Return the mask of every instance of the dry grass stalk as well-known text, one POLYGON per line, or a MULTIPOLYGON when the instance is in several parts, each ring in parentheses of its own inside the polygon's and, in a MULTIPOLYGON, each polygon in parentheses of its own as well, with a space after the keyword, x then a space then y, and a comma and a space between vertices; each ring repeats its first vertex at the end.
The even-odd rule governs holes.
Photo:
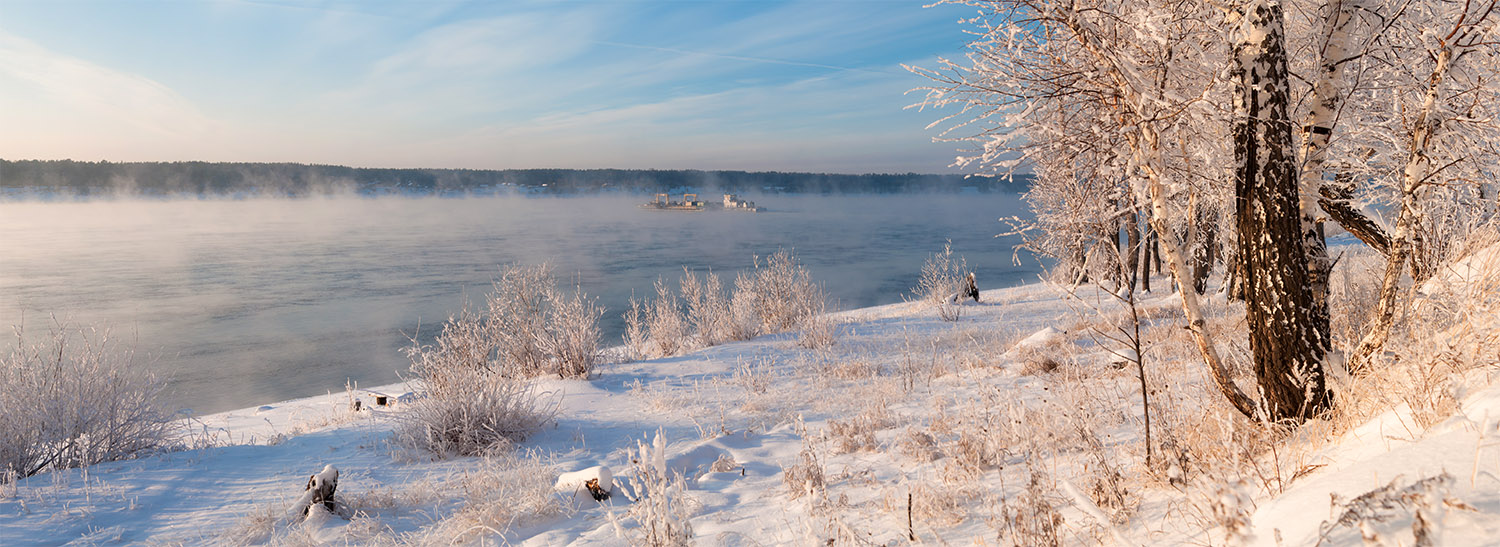
POLYGON ((789 498, 796 499, 806 495, 821 498, 825 496, 827 481, 825 477, 823 464, 807 437, 805 427, 798 420, 797 428, 803 440, 803 447, 797 457, 797 461, 790 468, 783 468, 783 483, 787 488, 789 498))
POLYGON ((694 510, 694 501, 687 496, 685 483, 682 475, 668 468, 665 458, 665 440, 658 430, 650 446, 638 441, 636 448, 629 451, 629 457, 635 464, 635 473, 628 480, 635 497, 628 513, 629 518, 637 524, 636 529, 627 532, 620 528, 616 529, 626 533, 625 539, 633 545, 659 547, 691 545, 693 533, 689 520, 694 510))

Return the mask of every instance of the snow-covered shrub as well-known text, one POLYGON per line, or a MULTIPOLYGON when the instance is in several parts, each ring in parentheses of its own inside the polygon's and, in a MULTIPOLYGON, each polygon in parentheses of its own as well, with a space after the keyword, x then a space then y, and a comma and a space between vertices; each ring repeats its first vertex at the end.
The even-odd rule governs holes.
POLYGON ((760 334, 778 333, 802 327, 799 343, 814 350, 834 343, 835 330, 832 322, 819 317, 827 309, 823 288, 813 284, 807 272, 788 251, 783 250, 769 257, 764 264, 757 257, 753 272, 743 272, 737 276, 734 291, 727 297, 718 277, 711 273, 700 279, 696 273, 686 270, 680 282, 681 298, 660 278, 654 285, 655 299, 639 301, 631 299, 631 307, 623 315, 626 325, 624 341, 628 351, 636 358, 651 358, 677 355, 698 345, 710 346, 726 341, 746 340, 760 334))
POLYGON ((549 295, 555 288, 548 265, 534 267, 509 265, 502 268, 500 275, 493 283, 493 289, 486 297, 488 312, 486 326, 491 332, 498 354, 498 361, 509 370, 525 376, 540 375, 547 367, 549 358, 544 351, 542 340, 547 337, 547 314, 549 295))
POLYGON ((840 454, 866 450, 875 450, 878 446, 875 433, 890 426, 891 418, 883 400, 870 404, 862 413, 845 420, 829 419, 826 434, 833 447, 833 454, 840 454))
POLYGON ((1493 365, 1495 356, 1500 354, 1500 292, 1500 232, 1492 224, 1452 243, 1453 253, 1420 288, 1420 295, 1411 307, 1405 342, 1395 346, 1393 359, 1383 367, 1404 370, 1409 385, 1401 399, 1410 405, 1419 426, 1428 427, 1441 421, 1458 410, 1454 380, 1472 369, 1493 365))
POLYGON ((1042 351, 1032 350, 1023 351, 1021 374, 1030 376, 1054 372, 1061 366, 1062 361, 1050 353, 1042 351))
POLYGON ((638 359, 650 357, 650 334, 647 322, 650 316, 650 304, 632 297, 629 301, 630 307, 623 315, 625 326, 625 331, 622 337, 626 353, 630 359, 638 359))
POLYGON ((962 523, 969 517, 971 503, 978 495, 979 489, 975 483, 952 485, 924 482, 918 482, 910 486, 908 499, 913 522, 929 526, 950 526, 962 523))
POLYGON ((971 274, 962 256, 955 257, 951 248, 951 243, 945 243, 943 251, 930 256, 923 266, 922 272, 917 285, 913 290, 918 300, 936 309, 940 318, 945 321, 957 321, 962 313, 961 303, 966 296, 961 293, 967 288, 968 279, 971 274))
POLYGON ((970 424, 966 422, 964 427, 955 429, 956 436, 941 445, 942 452, 947 457, 942 468, 944 479, 948 482, 965 482, 976 479, 985 473, 1002 466, 1007 456, 1007 447, 1001 444, 1002 439, 998 431, 991 431, 989 427, 980 424, 970 424))
POLYGON ((684 274, 680 286, 682 297, 687 306, 687 317, 693 332, 701 345, 712 346, 734 338, 733 318, 730 298, 726 296, 721 282, 716 274, 709 271, 701 281, 695 272, 684 269, 684 274))
POLYGON ((747 394, 760 395, 767 393, 773 380, 771 373, 773 366, 772 360, 763 358, 750 361, 741 360, 737 363, 730 378, 733 384, 743 387, 747 394))
POLYGON ((1037 344, 1023 345, 1017 348, 1013 355, 1021 364, 1020 373, 1029 376, 1055 372, 1060 368, 1075 361, 1072 354, 1076 352, 1077 346, 1062 335, 1037 344))
POLYGON ((548 294, 549 311, 547 335, 543 340, 543 348, 554 364, 547 371, 566 378, 589 378, 599 358, 599 332, 598 321, 603 311, 576 286, 572 292, 565 292, 555 289, 548 294))
POLYGON ((827 485, 823 467, 817 456, 810 446, 804 445, 803 450, 798 454, 797 462, 791 467, 783 469, 783 482, 787 489, 788 496, 793 499, 806 495, 821 495, 827 485))
POLYGON ((721 473, 734 471, 741 468, 739 464, 730 453, 723 453, 711 464, 710 471, 716 473, 721 473))
MULTIPOLYGON (((1492 227, 1475 231, 1461 241, 1449 243, 1459 259, 1439 266, 1430 280, 1416 287, 1415 298, 1395 324, 1385 350, 1372 358, 1378 364, 1363 374, 1336 384, 1334 406, 1328 421, 1333 433, 1344 432, 1395 406, 1407 404, 1417 425, 1423 428, 1442 421, 1458 409, 1454 381, 1470 370, 1493 362, 1490 357, 1500 353, 1500 292, 1500 249, 1495 242, 1500 236, 1492 227)), ((1357 268, 1347 274, 1363 285, 1378 285, 1379 268, 1357 268)), ((1333 309, 1338 312, 1340 303, 1335 299, 1333 309)))
POLYGON ((626 325, 623 341, 632 358, 655 358, 673 356, 691 347, 690 332, 690 318, 684 317, 681 303, 668 285, 659 278, 653 286, 656 297, 650 300, 630 300, 630 308, 623 315, 626 325))
POLYGON ((737 278, 735 300, 746 298, 748 302, 753 302, 753 308, 760 321, 760 330, 763 334, 784 332, 796 328, 825 305, 825 296, 821 287, 813 283, 809 274, 790 251, 783 249, 768 257, 763 264, 757 257, 753 273, 743 273, 737 278))
POLYGON ((679 301, 664 282, 659 279, 654 286, 657 295, 650 308, 649 330, 651 343, 650 347, 654 356, 661 357, 675 355, 684 348, 688 333, 688 325, 683 317, 679 301))
POLYGON ((166 384, 137 364, 132 351, 118 346, 107 330, 91 328, 74 329, 58 326, 42 340, 30 339, 18 328, 16 346, 0 362, 0 473, 11 479, 25 478, 47 470, 87 466, 108 461, 127 459, 177 446, 180 428, 175 414, 166 410, 158 398, 166 384))
POLYGON ((406 446, 423 449, 439 454, 480 455, 499 452, 524 439, 551 421, 554 410, 542 402, 526 380, 489 370, 464 368, 423 375, 424 396, 411 403, 402 415, 402 422, 396 433, 397 441, 406 446))
POLYGON ((895 446, 898 453, 910 459, 919 463, 929 462, 936 458, 939 454, 936 449, 936 441, 931 434, 914 426, 908 426, 898 439, 895 446))
POLYGON ((412 361, 411 371, 421 383, 423 396, 412 402, 402 418, 396 437, 401 444, 442 454, 479 455, 505 448, 538 430, 552 418, 551 409, 543 405, 524 377, 490 365, 491 349, 495 343, 489 336, 491 331, 483 326, 483 319, 465 309, 459 316, 450 319, 432 345, 414 345, 406 350, 412 361))
POLYGON ((1372 250, 1361 247, 1350 250, 1336 265, 1330 279, 1330 327, 1334 348, 1348 354, 1352 352, 1364 334, 1369 319, 1374 316, 1384 267, 1384 257, 1372 250))
POLYGON ((833 358, 822 360, 817 363, 818 368, 817 379, 821 382, 832 380, 852 381, 866 379, 878 376, 881 372, 879 364, 868 359, 833 358))
POLYGON ((526 376, 557 374, 562 377, 587 378, 598 359, 598 319, 603 313, 578 287, 570 293, 558 289, 549 266, 543 265, 529 267, 514 265, 504 267, 486 299, 489 313, 483 328, 489 332, 495 348, 497 361, 508 373, 526 376))
POLYGON ((819 302, 814 305, 812 313, 805 319, 799 332, 797 342, 798 346, 808 349, 822 349, 827 348, 835 344, 837 340, 837 330, 833 319, 825 313, 825 304, 819 302))
POLYGON ((729 322, 727 334, 727 339, 735 341, 749 340, 759 334, 761 322, 756 302, 757 298, 753 291, 744 289, 751 285, 748 277, 742 275, 737 277, 735 289, 730 297, 728 318, 729 322))
POLYGON ((1252 496, 1248 493, 1251 489, 1250 483, 1242 479, 1231 481, 1217 481, 1205 486, 1191 496, 1190 510, 1198 516, 1199 523, 1205 530, 1214 529, 1222 531, 1226 545, 1239 545, 1246 544, 1250 538, 1251 521, 1255 508, 1252 496))

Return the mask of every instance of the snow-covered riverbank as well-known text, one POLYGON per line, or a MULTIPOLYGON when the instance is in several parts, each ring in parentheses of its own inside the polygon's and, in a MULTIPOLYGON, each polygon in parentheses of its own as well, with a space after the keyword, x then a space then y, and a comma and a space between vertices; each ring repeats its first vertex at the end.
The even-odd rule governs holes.
MULTIPOLYGON (((538 380, 534 388, 557 406, 554 426, 488 458, 439 459, 389 442, 402 405, 372 408, 370 394, 354 390, 364 410, 350 411, 350 394, 333 385, 331 394, 206 416, 192 426, 197 449, 31 477, 0 489, 0 544, 407 543, 620 544, 672 525, 690 529, 695 544, 752 545, 956 543, 995 544, 1060 537, 1066 543, 1215 544, 1242 539, 1264 544, 1358 544, 1361 532, 1409 545, 1418 511, 1445 545, 1486 544, 1500 531, 1500 373, 1494 354, 1460 379, 1455 415, 1423 429, 1402 405, 1345 432, 1331 425, 1316 443, 1308 434, 1249 439, 1200 385, 1201 368, 1178 335, 1181 321, 1173 296, 1148 296, 1139 308, 1147 322, 1146 374, 1152 397, 1155 466, 1146 468, 1140 382, 1104 329, 1119 316, 1117 302, 1086 289, 1070 299, 1056 286, 1037 284, 983 292, 982 303, 965 305, 958 323, 945 322, 916 302, 837 313, 838 343, 821 351, 800 348, 794 332, 705 348, 678 357, 601 366, 592 380, 538 380), (338 514, 289 515, 309 476, 330 464, 339 468, 338 514), (684 477, 665 510, 631 501, 644 491, 642 467, 684 477), (602 466, 613 474, 613 497, 598 503, 565 474, 602 466), (1364 506, 1349 501, 1388 484, 1396 493, 1364 506)), ((396 395, 408 390, 400 384, 371 390, 396 395)))

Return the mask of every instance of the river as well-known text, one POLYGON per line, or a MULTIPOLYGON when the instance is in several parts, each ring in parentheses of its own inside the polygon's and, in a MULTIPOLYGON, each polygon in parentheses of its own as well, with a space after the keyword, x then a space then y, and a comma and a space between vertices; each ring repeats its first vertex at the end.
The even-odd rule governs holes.
MULTIPOLYGON (((395 382, 409 365, 400 351, 415 333, 426 339, 468 299, 482 298, 500 264, 550 262, 566 284, 576 283, 608 310, 601 321, 604 345, 618 344, 629 297, 648 294, 658 276, 676 281, 684 267, 718 272, 727 284, 755 259, 788 247, 826 289, 835 310, 899 302, 915 283, 925 258, 949 241, 976 272, 982 290, 1034 281, 1041 267, 1024 253, 1020 265, 1012 262, 1017 236, 994 237, 1009 228, 997 218, 1028 214, 1019 195, 1007 193, 949 194, 748 196, 769 211, 761 213, 648 211, 636 207, 645 197, 626 195, 597 197, 333 198, 217 200, 118 200, 0 203, 0 320, 38 336, 56 325, 105 325, 137 351, 137 361, 170 380, 168 403, 206 413, 340 390, 348 378, 367 386, 395 382)), ((17 339, 0 340, 0 351, 8 352, 17 339)))

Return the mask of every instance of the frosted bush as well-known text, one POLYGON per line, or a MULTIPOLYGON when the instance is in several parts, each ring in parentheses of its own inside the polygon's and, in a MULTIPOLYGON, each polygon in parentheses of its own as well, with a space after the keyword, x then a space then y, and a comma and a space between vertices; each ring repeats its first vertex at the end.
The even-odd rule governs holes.
POLYGON ((684 341, 688 334, 687 323, 684 319, 676 296, 672 294, 670 288, 659 278, 654 287, 657 295, 650 308, 649 330, 651 343, 650 347, 654 356, 662 357, 674 355, 685 348, 684 341))
POLYGON ((505 267, 494 284, 494 289, 486 298, 489 314, 485 327, 492 338, 499 363, 511 373, 526 376, 557 374, 561 377, 587 378, 598 360, 598 320, 603 311, 577 287, 571 293, 558 289, 548 265, 530 267, 514 265, 505 267))
POLYGON ((917 285, 913 290, 919 300, 936 309, 941 319, 945 321, 957 321, 962 313, 961 303, 971 272, 967 269, 966 261, 962 256, 954 257, 950 243, 944 245, 943 251, 930 256, 922 268, 922 273, 917 285))
POLYGON ((625 352, 629 359, 638 359, 646 357, 649 352, 649 328, 645 322, 649 315, 649 304, 636 299, 632 297, 629 301, 630 307, 623 315, 626 330, 622 336, 625 352))
POLYGON ((1330 306, 1331 324, 1330 328, 1335 348, 1346 353, 1352 352, 1364 333, 1369 319, 1375 315, 1381 274, 1383 276, 1384 257, 1371 250, 1357 247, 1348 251, 1336 264, 1330 280, 1331 289, 1330 306))
POLYGON ((437 377, 460 369, 480 369, 487 370, 492 367, 492 356, 495 351, 495 343, 490 333, 490 329, 483 318, 475 314, 466 305, 457 316, 451 317, 444 325, 442 330, 430 346, 413 345, 405 350, 412 363, 411 370, 419 378, 437 377))
POLYGON ((414 370, 422 382, 424 396, 415 400, 403 414, 396 435, 400 444, 441 454, 480 455, 501 452, 548 424, 553 416, 553 409, 543 404, 524 378, 507 375, 491 369, 463 366, 443 368, 431 366, 432 363, 453 363, 459 360, 431 354, 443 351, 438 347, 427 346, 413 349, 414 370))
POLYGON ((809 274, 788 251, 782 250, 771 256, 763 264, 757 257, 753 271, 738 274, 732 294, 727 296, 718 277, 711 273, 700 279, 697 274, 686 270, 680 283, 681 299, 660 279, 654 285, 655 298, 647 301, 631 300, 631 308, 624 313, 625 326, 624 345, 635 358, 665 357, 679 354, 699 344, 709 346, 726 341, 747 340, 760 334, 777 333, 801 328, 799 343, 814 350, 834 344, 835 330, 831 322, 817 320, 826 308, 824 290, 811 281, 809 274))
POLYGON ((579 288, 567 293, 556 288, 546 265, 534 267, 511 266, 504 268, 493 293, 486 296, 488 316, 480 316, 466 308, 446 323, 432 345, 415 344, 406 351, 412 360, 412 370, 425 392, 406 414, 397 438, 405 445, 444 454, 477 455, 499 450, 521 440, 550 421, 553 409, 542 404, 527 382, 529 377, 541 374, 556 374, 562 377, 588 378, 598 359, 598 309, 579 288))
POLYGON ((15 347, 0 363, 0 477, 23 478, 48 470, 87 466, 108 461, 127 459, 177 446, 179 425, 174 414, 165 410, 158 398, 166 384, 135 364, 132 351, 115 346, 108 331, 89 328, 74 330, 58 326, 43 341, 29 340, 19 328, 15 347))
POLYGON ((826 480, 823 467, 817 456, 810 447, 804 446, 793 466, 783 469, 783 483, 786 487, 789 498, 796 499, 805 495, 820 495, 826 487, 826 480))
POLYGON ((753 284, 748 277, 740 276, 736 279, 736 287, 729 304, 729 321, 728 339, 738 341, 751 339, 758 335, 761 323, 756 304, 756 297, 752 289, 746 289, 741 287, 753 284))
POLYGON ((759 319, 762 333, 778 333, 797 328, 808 318, 821 309, 825 300, 823 290, 812 282, 809 273, 797 261, 790 251, 783 249, 768 257, 763 266, 758 258, 755 262, 754 273, 740 275, 736 284, 736 300, 743 294, 749 298, 759 319))
POLYGON ((502 268, 500 277, 494 281, 492 292, 486 296, 489 312, 489 324, 501 360, 508 368, 527 376, 540 374, 546 367, 548 359, 542 347, 542 340, 547 337, 547 311, 550 293, 555 289, 548 266, 526 267, 512 265, 502 268))
POLYGON ((548 319, 547 335, 543 340, 543 351, 549 355, 553 363, 549 371, 566 378, 586 378, 590 376, 598 360, 599 352, 598 344, 599 336, 598 320, 603 312, 576 286, 572 292, 552 291, 547 299, 552 309, 548 319))
POLYGON ((465 368, 498 369, 507 375, 525 377, 554 373, 562 377, 585 378, 590 375, 599 358, 597 322, 602 312, 581 290, 563 291, 556 287, 546 265, 532 267, 507 266, 495 284, 495 290, 486 296, 488 315, 480 316, 465 306, 458 315, 447 322, 431 348, 413 347, 407 351, 413 359, 413 369, 420 377, 424 371, 458 367, 465 368))
POLYGON ((701 344, 712 346, 734 338, 732 311, 729 298, 725 296, 722 285, 718 276, 710 271, 701 281, 696 273, 686 270, 680 285, 682 297, 688 308, 688 318, 695 336, 701 344))
POLYGON ((808 349, 822 349, 834 345, 837 341, 837 330, 833 319, 826 314, 823 302, 816 302, 811 315, 804 319, 797 341, 798 346, 808 349))

